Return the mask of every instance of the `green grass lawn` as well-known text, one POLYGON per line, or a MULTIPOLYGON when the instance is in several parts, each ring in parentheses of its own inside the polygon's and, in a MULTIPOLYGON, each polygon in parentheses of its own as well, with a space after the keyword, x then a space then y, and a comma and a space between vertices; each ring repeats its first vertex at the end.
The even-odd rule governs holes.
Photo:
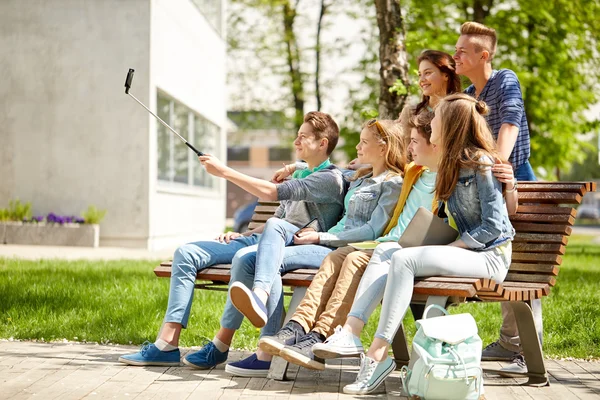
MULTIPOLYGON (((161 323, 167 303, 169 280, 155 277, 152 271, 159 261, 85 261, 28 261, 0 258, 0 338, 90 341, 104 343, 139 344, 146 340, 154 340, 161 323)), ((600 358, 600 245, 591 243, 591 237, 573 236, 568 246, 556 287, 552 289, 550 296, 543 299, 544 319, 544 348, 546 356, 557 357, 600 358)), ((182 346, 199 345, 203 338, 212 338, 218 327, 226 296, 224 292, 196 291, 189 327, 182 335, 182 346)), ((495 340, 501 322, 500 305, 496 304, 468 304, 453 308, 451 312, 471 312, 477 321, 484 344, 495 340)), ((234 342, 234 348, 255 348, 259 331, 245 321, 234 342)), ((363 343, 370 344, 379 315, 378 309, 363 333, 363 343)), ((409 337, 414 334, 414 323, 410 314, 404 321, 409 337)))

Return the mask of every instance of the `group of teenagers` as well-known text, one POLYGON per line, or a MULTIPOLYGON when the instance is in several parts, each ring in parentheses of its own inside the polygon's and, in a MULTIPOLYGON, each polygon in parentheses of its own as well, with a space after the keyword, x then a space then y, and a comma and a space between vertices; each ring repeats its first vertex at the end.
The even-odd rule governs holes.
MULTIPOLYGON (((411 303, 415 277, 446 276, 489 278, 502 283, 511 263, 511 242, 515 233, 508 216, 517 210, 517 180, 536 180, 529 161, 530 139, 520 86, 513 70, 491 68, 497 42, 496 31, 477 22, 463 23, 454 56, 436 50, 426 50, 418 57, 419 85, 423 95, 419 104, 406 106, 397 120, 370 120, 362 126, 356 157, 344 171, 328 160, 338 141, 339 127, 331 116, 322 112, 308 112, 293 143, 298 161, 277 171, 271 182, 241 174, 209 154, 198 158, 209 173, 232 182, 262 200, 281 202, 274 215, 262 226, 244 233, 228 232, 211 241, 192 242, 179 247, 174 254, 167 311, 156 341, 144 345, 139 352, 121 356, 118 361, 136 366, 175 366, 180 364, 179 338, 182 328, 187 328, 197 272, 216 264, 232 263, 229 290, 219 329, 212 341, 183 358, 185 365, 206 370, 226 361, 233 337, 245 317, 262 331, 257 351, 247 358, 227 364, 225 370, 235 376, 266 377, 274 355, 310 369, 324 370, 326 358, 360 357, 360 369, 354 382, 343 387, 346 394, 370 394, 395 368, 394 360, 387 353, 409 307, 417 319, 423 311, 411 303), (456 240, 448 245, 402 248, 397 242, 420 206, 430 210, 458 231, 456 240), (301 302, 287 323, 280 327, 284 310, 281 274, 300 268, 319 269, 301 302), (359 338, 362 330, 379 303, 381 312, 376 334, 366 353, 359 338), (362 251, 349 243, 374 241, 374 251, 362 251), (461 93, 460 74, 473 83, 461 93)), ((512 368, 524 368, 516 322, 509 306, 502 306, 503 322, 499 340, 484 348, 483 360, 516 360, 512 368)), ((541 339, 541 303, 532 304, 541 339)))

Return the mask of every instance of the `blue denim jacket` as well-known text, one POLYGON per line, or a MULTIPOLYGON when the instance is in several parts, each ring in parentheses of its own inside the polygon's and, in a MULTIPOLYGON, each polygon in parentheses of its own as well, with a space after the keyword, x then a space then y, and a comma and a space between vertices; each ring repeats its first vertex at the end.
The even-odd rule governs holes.
POLYGON ((461 238, 471 250, 486 250, 496 247, 505 242, 513 239, 515 232, 510 222, 502 193, 501 183, 493 175, 491 169, 493 162, 489 157, 485 156, 478 160, 491 166, 481 166, 477 171, 473 169, 461 169, 457 184, 447 203, 449 211, 452 215, 460 232, 461 238))
POLYGON ((356 188, 349 202, 343 231, 337 233, 319 232, 320 245, 334 247, 340 247, 352 242, 373 240, 382 234, 392 215, 402 187, 402 176, 390 176, 388 172, 375 177, 368 175, 350 183, 350 189, 356 188))

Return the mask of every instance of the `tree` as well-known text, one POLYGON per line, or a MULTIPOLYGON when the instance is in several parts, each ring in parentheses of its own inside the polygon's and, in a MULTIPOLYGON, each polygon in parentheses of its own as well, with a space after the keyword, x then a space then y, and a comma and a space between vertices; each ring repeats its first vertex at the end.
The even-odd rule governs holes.
POLYGON ((377 20, 379 31, 380 88, 379 93, 379 116, 383 119, 397 119, 407 98, 409 82, 408 77, 408 63, 405 45, 405 31, 400 4, 399 0, 374 0, 377 12, 377 20))
POLYGON ((539 3, 519 0, 508 3, 491 0, 422 0, 410 2, 407 12, 407 47, 412 59, 425 48, 430 48, 453 52, 461 23, 467 20, 476 20, 497 29, 499 44, 493 68, 511 68, 517 73, 522 88, 532 141, 531 162, 534 167, 542 166, 553 172, 555 167, 567 168, 573 161, 581 160, 583 144, 575 134, 588 132, 589 126, 582 113, 599 100, 598 89, 600 70, 596 67, 600 59, 600 22, 599 18, 600 5, 597 1, 585 0, 552 0, 544 2, 542 8, 539 3))

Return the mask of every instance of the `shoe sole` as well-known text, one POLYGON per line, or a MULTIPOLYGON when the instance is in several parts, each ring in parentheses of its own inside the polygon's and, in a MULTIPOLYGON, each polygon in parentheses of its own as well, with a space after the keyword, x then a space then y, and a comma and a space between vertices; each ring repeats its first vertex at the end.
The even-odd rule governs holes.
POLYGON ((195 369, 205 370, 214 368, 217 365, 213 366, 199 366, 189 361, 185 358, 183 358, 183 363, 186 365, 191 367, 195 369))
POLYGON ((250 370, 232 366, 228 364, 225 368, 225 372, 235 376, 244 377, 262 377, 266 378, 268 374, 269 370, 250 370))
POLYGON ((511 362, 512 360, 512 358, 496 357, 482 357, 481 361, 496 361, 511 362))
POLYGON ((317 370, 325 370, 325 363, 320 363, 304 355, 294 351, 285 348, 279 352, 279 356, 285 360, 294 364, 304 367, 308 369, 317 370))
POLYGON ((117 360, 122 363, 134 366, 165 366, 169 367, 174 366, 179 366, 182 364, 178 361, 179 362, 163 362, 141 361, 137 361, 131 360, 121 357, 117 360))
POLYGON ((350 394, 359 395, 368 394, 374 392, 395 369, 395 362, 392 362, 388 368, 382 372, 382 373, 377 379, 372 387, 360 390, 347 390, 345 386, 342 391, 346 394, 350 394))
POLYGON ((268 338, 264 338, 266 339, 260 339, 258 346, 261 350, 271 355, 275 356, 279 356, 280 351, 285 347, 285 345, 275 340, 268 338))
POLYGON ((266 324, 267 316, 262 314, 257 313, 253 305, 255 302, 252 296, 247 293, 244 289, 238 286, 231 286, 229 293, 232 303, 237 310, 241 313, 251 322, 253 326, 260 328, 264 327, 266 324))
POLYGON ((342 352, 338 349, 332 348, 334 349, 329 349, 317 348, 313 347, 312 352, 318 357, 324 359, 350 358, 360 357, 360 354, 364 353, 364 348, 359 350, 358 352, 342 352))

